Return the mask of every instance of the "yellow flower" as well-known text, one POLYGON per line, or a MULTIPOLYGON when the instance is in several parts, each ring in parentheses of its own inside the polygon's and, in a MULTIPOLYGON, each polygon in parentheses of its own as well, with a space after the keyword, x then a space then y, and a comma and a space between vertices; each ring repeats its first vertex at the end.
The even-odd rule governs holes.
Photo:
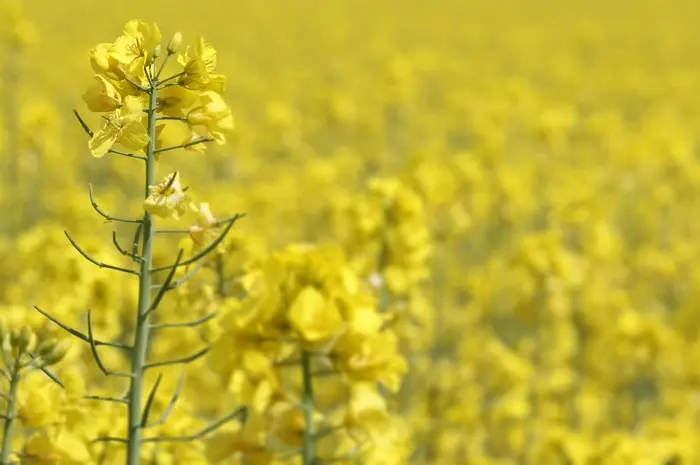
POLYGON ((211 45, 206 42, 203 37, 199 37, 195 45, 194 55, 190 58, 188 49, 185 53, 178 57, 178 61, 184 68, 185 75, 180 79, 183 86, 190 89, 214 91, 222 95, 225 90, 226 78, 222 75, 212 74, 216 67, 217 61, 217 52, 211 45))
POLYGON ((327 340, 331 338, 343 328, 343 321, 336 305, 315 288, 311 286, 306 286, 299 293, 291 305, 289 311, 289 318, 292 325, 301 335, 304 340, 312 343, 327 340))
POLYGON ((201 126, 205 127, 209 135, 219 144, 224 144, 226 140, 225 138, 224 131, 232 130, 234 126, 233 118, 230 109, 219 94, 213 91, 205 91, 200 96, 200 100, 201 104, 190 111, 187 116, 187 120, 190 125, 194 127, 201 126))
POLYGON ((87 446, 87 442, 78 437, 71 431, 66 428, 49 428, 40 430, 30 436, 26 442, 25 451, 28 455, 36 458, 39 463, 59 463, 69 465, 79 465, 91 462, 91 455, 87 446))
POLYGON ((112 47, 112 43, 100 43, 97 46, 90 50, 90 60, 91 66, 94 72, 99 75, 105 74, 104 75, 111 79, 119 80, 123 80, 125 76, 120 63, 109 54, 112 47))
POLYGON ((94 134, 88 144, 91 154, 96 157, 101 157, 108 153, 114 144, 120 144, 130 150, 141 150, 148 144, 149 140, 148 134, 143 122, 144 118, 142 101, 135 97, 129 96, 125 98, 124 105, 112 114, 105 117, 105 121, 101 129, 94 134))
POLYGON ((204 243, 212 231, 212 227, 216 224, 216 219, 210 210, 209 203, 203 202, 194 208, 196 211, 198 219, 196 224, 190 227, 190 236, 195 244, 200 245, 204 243))
POLYGON ((163 182, 155 186, 149 186, 151 194, 144 202, 144 209, 150 213, 165 218, 171 216, 175 219, 179 219, 179 216, 192 209, 189 197, 186 192, 187 189, 181 186, 178 172, 168 174, 163 182))
MULTIPOLYGON (((272 418, 272 423, 270 427, 270 434, 284 444, 290 446, 302 446, 304 439, 305 423, 304 412, 300 407, 286 401, 276 402, 268 411, 272 418)), ((318 412, 313 412, 313 419, 314 423, 318 423, 323 419, 323 415, 318 412)))
POLYGON ((197 99, 197 94, 193 91, 180 86, 171 86, 163 89, 158 93, 158 99, 157 108, 159 112, 166 116, 179 117, 185 117, 185 110, 193 106, 197 99))
POLYGON ((94 77, 96 82, 83 94, 83 99, 91 111, 96 112, 110 112, 115 111, 121 107, 122 103, 122 97, 113 84, 107 79, 99 74, 94 77))
POLYGON ((143 21, 131 20, 126 24, 122 35, 116 39, 109 52, 110 56, 127 67, 127 71, 129 75, 141 77, 145 75, 144 67, 152 63, 154 50, 160 43, 162 36, 157 24, 150 26, 143 21))
POLYGON ((372 436, 375 432, 380 433, 388 427, 390 416, 388 412, 386 399, 378 392, 376 383, 368 382, 358 382, 352 384, 351 389, 350 401, 345 414, 345 424, 350 428, 359 430, 358 436, 362 437, 361 433, 367 433, 372 436))
POLYGON ((406 373, 408 368, 406 360, 402 357, 398 350, 398 336, 392 332, 387 331, 359 339, 355 348, 348 354, 348 358, 341 362, 345 371, 354 379, 366 381, 378 381, 394 392, 398 390, 402 376, 406 373))

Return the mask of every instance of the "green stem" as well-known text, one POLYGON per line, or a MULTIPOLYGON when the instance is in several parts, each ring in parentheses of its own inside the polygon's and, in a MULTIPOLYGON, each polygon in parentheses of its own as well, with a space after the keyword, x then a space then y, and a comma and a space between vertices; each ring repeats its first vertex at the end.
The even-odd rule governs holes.
MULTIPOLYGON (((152 279, 151 274, 154 231, 152 219, 152 215, 148 212, 144 212, 143 221, 141 262, 138 297, 138 308, 136 318, 136 327, 131 362, 131 370, 133 374, 129 398, 127 460, 126 465, 139 465, 142 438, 141 415, 144 380, 144 371, 150 331, 148 310, 151 304, 151 287, 152 279)), ((149 186, 155 185, 155 160, 157 92, 156 85, 153 85, 149 92, 148 121, 149 142, 147 148, 146 161, 145 198, 149 195, 149 186)))
POLYGON ((222 254, 217 254, 216 259, 217 286, 217 294, 222 298, 226 297, 226 285, 224 271, 224 262, 222 254))
POLYGON ((302 406, 304 413, 305 423, 303 453, 303 465, 317 465, 316 448, 316 436, 314 418, 314 405, 313 382, 311 367, 311 359, 312 355, 307 351, 303 350, 301 356, 301 361, 303 380, 303 389, 302 406))
POLYGON ((12 436, 14 421, 16 414, 16 402, 17 392, 20 381, 20 369, 19 356, 11 373, 10 386, 10 390, 6 408, 3 432, 2 446, 0 458, 0 465, 9 465, 12 446, 12 436))

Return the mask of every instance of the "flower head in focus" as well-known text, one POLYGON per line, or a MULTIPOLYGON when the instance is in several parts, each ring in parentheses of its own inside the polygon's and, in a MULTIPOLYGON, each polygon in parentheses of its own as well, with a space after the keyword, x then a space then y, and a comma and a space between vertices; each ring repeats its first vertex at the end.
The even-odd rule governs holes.
POLYGON ((189 197, 186 192, 187 188, 183 188, 180 182, 179 173, 175 172, 165 177, 163 182, 155 186, 150 186, 151 195, 144 201, 144 209, 150 213, 163 218, 172 217, 178 220, 181 215, 192 209, 192 205, 189 197))

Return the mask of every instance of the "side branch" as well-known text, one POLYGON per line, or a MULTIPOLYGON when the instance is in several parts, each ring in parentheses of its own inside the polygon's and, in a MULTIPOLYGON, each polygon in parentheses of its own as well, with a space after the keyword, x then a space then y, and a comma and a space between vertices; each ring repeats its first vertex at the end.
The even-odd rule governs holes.
POLYGON ((172 146, 155 149, 155 153, 160 153, 193 146, 214 141, 214 139, 210 137, 203 137, 193 141, 182 144, 176 146, 172 146))
POLYGON ((139 276, 141 274, 138 272, 133 270, 112 265, 106 264, 96 259, 91 256, 78 245, 70 236, 67 231, 64 231, 65 235, 76 250, 85 258, 92 263, 96 265, 101 268, 105 268, 109 269, 139 276))
POLYGON ((94 197, 94 194, 92 184, 88 184, 89 188, 89 192, 91 204, 95 211, 108 221, 114 221, 124 223, 141 223, 144 221, 141 219, 130 219, 115 217, 107 213, 99 207, 94 197))
POLYGON ((149 363, 144 365, 144 370, 162 366, 193 362, 194 361, 204 356, 210 349, 209 345, 195 353, 188 356, 170 359, 167 360, 149 363))
POLYGON ((231 421, 237 419, 244 423, 247 419, 248 411, 247 407, 243 406, 238 408, 228 415, 216 421, 191 435, 183 436, 162 436, 150 438, 146 438, 141 442, 190 442, 201 438, 205 436, 231 421))
POLYGON ((88 332, 88 336, 90 344, 92 354, 98 366, 101 370, 106 376, 117 376, 124 377, 133 378, 133 374, 131 373, 113 371, 107 368, 102 361, 96 348, 94 339, 93 335, 91 319, 91 310, 88 310, 87 316, 88 332))
POLYGON ((172 267, 166 279, 161 288, 148 309, 143 314, 141 317, 141 321, 146 321, 147 317, 156 309, 162 300, 170 285, 176 272, 183 254, 183 249, 180 249, 176 259, 175 263, 172 267))
POLYGON ((175 265, 159 267, 152 269, 152 271, 161 271, 167 269, 172 267, 170 266, 185 266, 196 262, 201 259, 207 255, 212 251, 221 243, 235 223, 242 215, 237 215, 230 219, 227 226, 217 238, 207 247, 198 253, 186 260, 180 263, 175 265))
MULTIPOLYGON (((178 287, 190 278, 202 267, 203 263, 201 262, 196 265, 190 270, 185 273, 180 279, 174 280, 167 286, 166 290, 172 290, 178 287)), ((165 288, 165 283, 151 286, 154 289, 160 289, 165 288)))
POLYGON ((212 312, 194 320, 182 322, 168 323, 153 324, 149 327, 154 330, 158 329, 171 328, 194 327, 198 326, 214 318, 218 315, 218 312, 212 312))
MULTIPOLYGON (((156 229, 156 234, 189 234, 191 229, 177 228, 174 229, 170 228, 164 228, 162 229, 156 229)), ((219 227, 232 221, 235 221, 245 216, 245 213, 238 213, 231 217, 217 221, 210 226, 213 228, 219 227)))
POLYGON ((184 383, 184 371, 180 377, 175 391, 168 404, 161 414, 159 418, 154 422, 148 423, 146 417, 142 422, 142 428, 148 428, 153 427, 164 424, 167 419, 168 418, 180 397, 184 383))
POLYGON ((116 231, 113 231, 112 236, 112 240, 114 245, 118 252, 125 256, 129 257, 137 263, 141 264, 144 259, 137 254, 128 252, 122 247, 118 241, 116 231))
MULTIPOLYGON (((85 342, 90 343, 90 338, 83 333, 65 324, 37 306, 33 306, 36 310, 48 319, 75 337, 85 342)), ((126 350, 131 350, 131 347, 125 344, 98 340, 93 340, 95 346, 105 346, 118 348, 126 350)))
POLYGON ((160 373, 157 378, 151 391, 149 394, 141 419, 141 427, 147 426, 149 415, 150 415, 150 411, 153 405, 156 395, 158 389, 162 380, 163 375, 160 373))

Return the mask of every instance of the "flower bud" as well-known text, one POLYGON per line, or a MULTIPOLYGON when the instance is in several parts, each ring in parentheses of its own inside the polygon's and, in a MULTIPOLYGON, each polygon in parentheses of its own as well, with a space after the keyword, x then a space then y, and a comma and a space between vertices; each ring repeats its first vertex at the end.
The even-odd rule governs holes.
POLYGON ((54 338, 50 338, 44 340, 39 344, 35 353, 36 357, 43 357, 47 355, 52 352, 58 341, 54 338))
POLYGON ((154 60, 160 56, 162 48, 160 43, 154 48, 153 53, 153 58, 154 60))
POLYGON ((50 349, 51 350, 41 357, 44 362, 45 366, 53 365, 57 363, 63 359, 67 353, 70 347, 69 341, 63 340, 64 341, 54 342, 50 349))
POLYGON ((178 52, 182 42, 182 35, 179 31, 174 33, 168 44, 167 49, 168 54, 172 55, 178 52))
POLYGON ((21 330, 17 334, 14 345, 18 348, 20 353, 27 352, 31 352, 34 348, 36 344, 36 336, 33 332, 29 326, 23 326, 21 330))

